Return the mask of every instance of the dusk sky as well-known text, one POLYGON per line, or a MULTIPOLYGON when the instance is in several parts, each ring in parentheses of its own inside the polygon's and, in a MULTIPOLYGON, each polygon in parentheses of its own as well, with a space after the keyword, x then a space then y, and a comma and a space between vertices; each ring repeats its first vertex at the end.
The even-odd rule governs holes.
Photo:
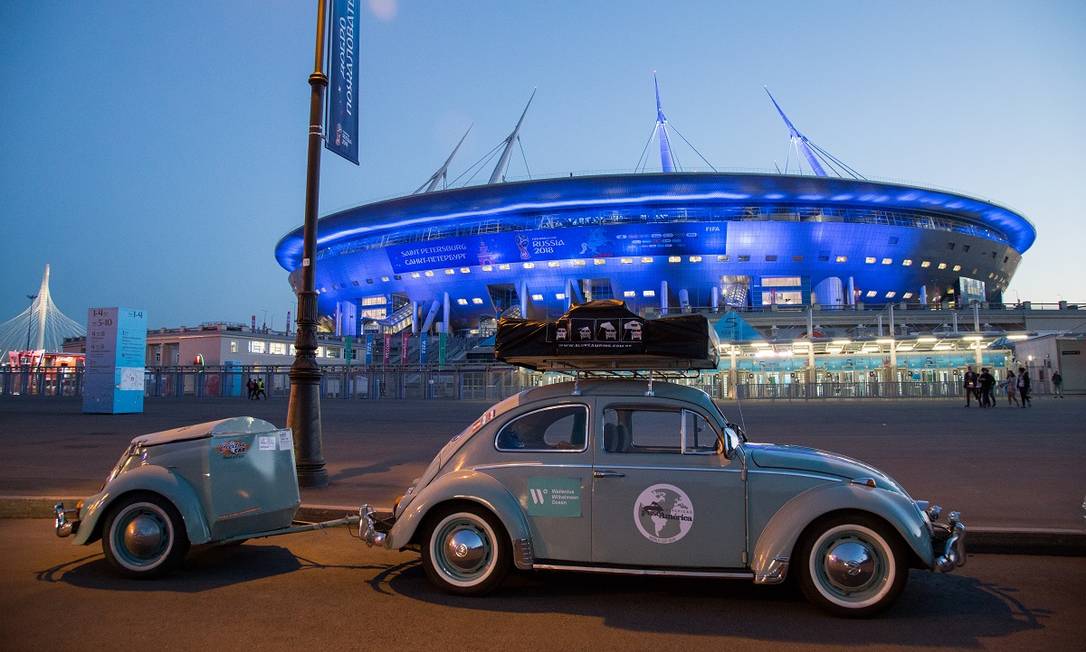
MULTIPOLYGON (((440 165, 469 123, 475 125, 450 171, 454 177, 508 134, 533 88, 539 88, 521 134, 532 176, 634 168, 653 123, 652 70, 658 71, 666 115, 719 169, 771 169, 788 155, 787 133, 761 88, 767 84, 802 132, 867 176, 944 187, 995 201, 1026 214, 1039 231, 1004 298, 1086 301, 1084 198, 1077 193, 1086 185, 1086 2, 615 2, 559 2, 364 0, 360 84, 360 168, 324 152, 320 214, 414 190, 440 165)), ((279 238, 303 222, 306 141, 315 1, 55 2, 14 0, 0 3, 0 46, 3 101, 0 107, 0 196, 3 200, 0 322, 23 310, 47 262, 52 264, 54 301, 71 317, 83 323, 88 307, 119 305, 147 309, 151 327, 256 319, 280 330, 295 301, 272 250, 279 238)), ((678 144, 679 161, 693 168, 697 155, 678 144)), ((518 153, 509 174, 527 173, 518 153)))

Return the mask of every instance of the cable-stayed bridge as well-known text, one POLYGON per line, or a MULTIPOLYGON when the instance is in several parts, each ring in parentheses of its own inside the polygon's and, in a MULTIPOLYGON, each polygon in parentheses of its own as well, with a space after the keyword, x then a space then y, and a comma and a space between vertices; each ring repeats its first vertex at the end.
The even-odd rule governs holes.
POLYGON ((25 351, 29 350, 53 352, 60 351, 65 338, 85 335, 86 331, 84 326, 68 317, 59 309, 53 301, 50 290, 50 267, 47 263, 37 294, 26 295, 30 303, 27 308, 14 317, 0 324, 0 360, 6 360, 8 351, 25 351))

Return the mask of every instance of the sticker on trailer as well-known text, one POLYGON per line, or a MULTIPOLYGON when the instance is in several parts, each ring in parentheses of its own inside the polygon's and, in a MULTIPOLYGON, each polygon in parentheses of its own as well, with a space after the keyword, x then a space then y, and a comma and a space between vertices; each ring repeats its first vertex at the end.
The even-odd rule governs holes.
POLYGON ((577 478, 555 477, 529 477, 527 484, 527 494, 523 499, 523 503, 529 516, 576 518, 582 516, 582 494, 581 481, 577 478))
POLYGON ((656 484, 648 487, 639 494, 635 501, 633 513, 634 524, 640 533, 651 542, 659 544, 669 544, 681 540, 688 534, 694 522, 694 510, 691 498, 681 489, 671 484, 656 484))
POLYGON ((269 450, 273 451, 277 449, 277 440, 276 436, 273 435, 269 436, 258 436, 258 448, 262 451, 269 450))
POLYGON ((292 431, 288 430, 279 431, 278 437, 279 449, 282 450, 291 450, 293 447, 292 431))
POLYGON ((240 440, 235 439, 224 442, 216 447, 221 456, 227 459, 238 458, 245 455, 248 451, 250 447, 250 443, 240 440))

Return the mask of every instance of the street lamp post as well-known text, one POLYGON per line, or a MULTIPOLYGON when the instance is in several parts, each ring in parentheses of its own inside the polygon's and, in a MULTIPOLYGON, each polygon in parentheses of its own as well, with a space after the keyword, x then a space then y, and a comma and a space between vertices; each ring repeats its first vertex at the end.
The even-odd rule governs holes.
POLYGON ((28 323, 26 345, 25 350, 29 351, 30 349, 31 329, 33 321, 33 307, 35 299, 37 299, 37 294, 33 295, 25 295, 30 301, 30 314, 28 318, 28 323))
POLYGON ((290 395, 287 420, 294 437, 299 486, 322 487, 329 483, 322 451, 322 431, 320 409, 320 388, 321 371, 316 360, 317 338, 317 293, 315 289, 315 253, 317 230, 321 149, 323 132, 322 121, 324 94, 328 81, 323 69, 324 55, 326 0, 318 0, 314 71, 308 78, 311 89, 311 98, 308 140, 307 167, 301 287, 298 291, 297 330, 295 343, 296 355, 290 371, 290 395))

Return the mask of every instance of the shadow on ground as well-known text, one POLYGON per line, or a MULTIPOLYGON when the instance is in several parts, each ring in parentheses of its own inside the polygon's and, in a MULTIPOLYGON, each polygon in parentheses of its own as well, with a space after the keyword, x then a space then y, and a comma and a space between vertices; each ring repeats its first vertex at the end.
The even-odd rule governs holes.
POLYGON ((867 620, 852 620, 830 617, 807 603, 794 583, 770 587, 737 581, 602 576, 555 572, 514 575, 495 595, 479 598, 452 596, 439 592, 428 583, 417 560, 386 571, 383 580, 371 582, 372 588, 430 603, 500 614, 556 613, 598 618, 608 626, 638 632, 714 636, 726 635, 755 640, 803 643, 815 640, 830 646, 877 645, 923 645, 952 648, 981 646, 980 639, 1004 637, 1026 630, 1040 629, 1048 610, 1031 609, 1015 598, 1016 588, 992 585, 969 577, 912 571, 908 588, 898 603, 882 616, 867 620), (787 627, 779 626, 782 619, 787 619, 787 627))
POLYGON ((94 554, 38 571, 37 580, 45 582, 59 582, 82 588, 109 591, 128 591, 198 593, 295 572, 334 568, 370 571, 386 571, 387 565, 329 565, 297 556, 286 548, 275 545, 247 544, 240 546, 222 546, 193 551, 178 570, 164 577, 152 580, 123 578, 114 573, 102 554, 94 554))

